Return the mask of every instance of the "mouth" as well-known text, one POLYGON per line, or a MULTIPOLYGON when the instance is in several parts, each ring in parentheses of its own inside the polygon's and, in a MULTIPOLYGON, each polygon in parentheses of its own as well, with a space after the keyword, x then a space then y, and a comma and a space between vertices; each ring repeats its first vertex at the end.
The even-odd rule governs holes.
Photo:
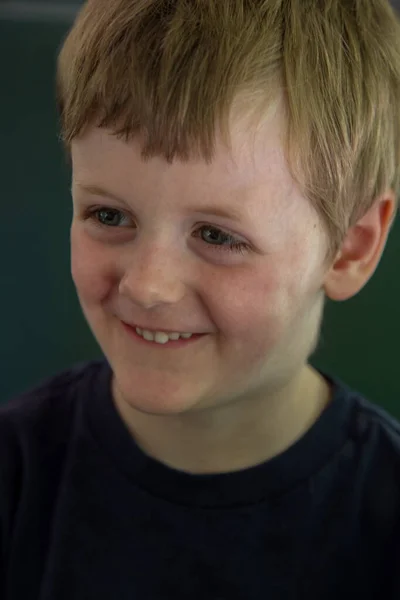
POLYGON ((191 338, 188 339, 180 338, 177 340, 169 340, 163 344, 155 341, 151 341, 147 340, 140 335, 136 332, 136 328, 125 323, 121 321, 122 326, 125 331, 131 338, 140 343, 149 347, 159 349, 177 349, 185 347, 195 343, 208 334, 193 334, 191 338))

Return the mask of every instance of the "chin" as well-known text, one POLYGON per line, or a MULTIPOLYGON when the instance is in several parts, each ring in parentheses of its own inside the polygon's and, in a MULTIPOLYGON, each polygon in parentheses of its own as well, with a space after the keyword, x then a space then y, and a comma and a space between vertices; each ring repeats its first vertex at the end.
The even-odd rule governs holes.
POLYGON ((158 416, 179 415, 191 411, 198 403, 195 397, 193 387, 190 391, 181 381, 178 385, 169 374, 168 376, 153 377, 150 384, 148 378, 139 376, 136 374, 133 378, 129 370, 122 375, 118 370, 114 372, 114 377, 112 387, 112 392, 117 403, 122 401, 126 405, 134 410, 144 414, 158 416))

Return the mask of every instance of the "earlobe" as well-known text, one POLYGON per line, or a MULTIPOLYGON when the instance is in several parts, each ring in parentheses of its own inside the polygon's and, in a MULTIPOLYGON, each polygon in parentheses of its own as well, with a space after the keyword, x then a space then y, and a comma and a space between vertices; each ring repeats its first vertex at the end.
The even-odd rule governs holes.
POLYGON ((345 240, 332 266, 325 277, 324 287, 326 295, 333 301, 344 301, 353 297, 361 291, 372 277, 381 259, 396 212, 396 204, 394 192, 390 191, 376 201, 369 211, 349 230, 345 240))

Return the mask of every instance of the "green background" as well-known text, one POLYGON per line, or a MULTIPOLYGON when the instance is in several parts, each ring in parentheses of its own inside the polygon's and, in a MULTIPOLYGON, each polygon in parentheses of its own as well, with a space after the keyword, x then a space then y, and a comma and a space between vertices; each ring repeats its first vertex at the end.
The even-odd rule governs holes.
MULTIPOLYGON (((67 30, 67 23, 15 23, 3 21, 0 25, 1 92, 0 96, 1 232, 1 288, 2 324, 0 402, 5 402, 44 379, 77 362, 103 356, 82 315, 70 273, 69 234, 72 211, 69 189, 70 176, 57 135, 57 119, 54 101, 54 74, 57 51, 67 30)), ((381 262, 374 276, 361 293, 347 302, 337 303, 328 301, 320 346, 311 363, 338 377, 400 419, 399 384, 399 356, 400 322, 399 314, 400 288, 399 264, 400 248, 399 218, 397 218, 381 262)))

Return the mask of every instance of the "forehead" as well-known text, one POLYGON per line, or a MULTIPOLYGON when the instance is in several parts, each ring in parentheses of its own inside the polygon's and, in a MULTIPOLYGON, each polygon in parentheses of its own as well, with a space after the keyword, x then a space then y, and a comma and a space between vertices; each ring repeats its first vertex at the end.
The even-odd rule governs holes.
POLYGON ((185 187, 206 190, 222 191, 231 194, 241 193, 266 185, 271 189, 275 186, 279 186, 281 198, 291 191, 294 184, 289 172, 284 155, 283 146, 283 137, 285 133, 285 124, 282 112, 276 104, 256 130, 243 118, 232 119, 230 129, 232 148, 228 149, 223 143, 221 136, 217 133, 215 147, 215 155, 210 165, 201 159, 192 159, 186 162, 176 160, 170 165, 162 157, 156 157, 147 162, 142 161, 140 153, 142 146, 140 136, 128 143, 118 139, 109 131, 97 128, 90 128, 84 136, 72 142, 73 180, 100 178, 123 185, 133 185, 133 189, 142 185, 160 188, 164 190, 179 183, 185 193, 185 187))

